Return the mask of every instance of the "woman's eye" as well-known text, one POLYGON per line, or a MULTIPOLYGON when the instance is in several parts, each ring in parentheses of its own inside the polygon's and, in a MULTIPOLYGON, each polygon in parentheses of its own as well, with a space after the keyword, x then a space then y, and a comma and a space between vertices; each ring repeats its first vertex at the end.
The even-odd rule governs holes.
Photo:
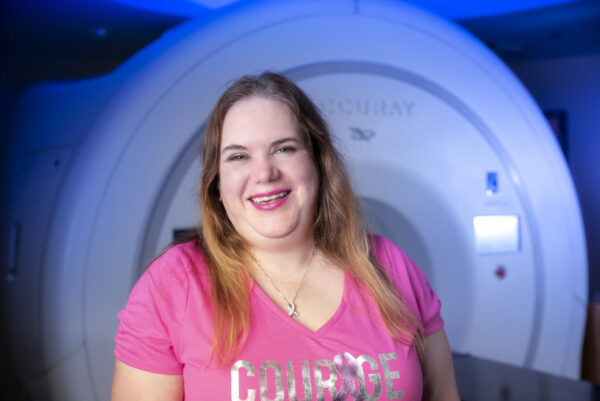
POLYGON ((243 160, 247 158, 246 155, 240 154, 233 154, 226 160, 230 161, 234 161, 243 160))
POLYGON ((291 152, 295 151, 296 149, 295 147, 289 146, 282 146, 284 147, 280 147, 275 150, 276 153, 291 152))

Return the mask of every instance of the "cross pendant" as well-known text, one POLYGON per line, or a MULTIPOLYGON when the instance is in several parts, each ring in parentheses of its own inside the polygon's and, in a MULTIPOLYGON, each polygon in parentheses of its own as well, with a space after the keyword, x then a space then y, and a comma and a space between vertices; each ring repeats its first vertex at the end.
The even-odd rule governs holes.
POLYGON ((299 317, 299 313, 294 309, 296 309, 296 305, 292 302, 288 302, 288 315, 291 317, 297 318, 299 317))

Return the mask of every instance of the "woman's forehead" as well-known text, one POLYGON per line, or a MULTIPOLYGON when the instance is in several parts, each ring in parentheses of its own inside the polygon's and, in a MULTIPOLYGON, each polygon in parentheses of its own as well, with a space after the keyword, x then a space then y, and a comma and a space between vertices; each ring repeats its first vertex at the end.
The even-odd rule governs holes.
POLYGON ((229 109, 224 119, 221 132, 220 149, 235 145, 267 144, 284 138, 293 138, 304 141, 297 122, 289 107, 284 103, 278 100, 256 96, 240 100, 229 109))

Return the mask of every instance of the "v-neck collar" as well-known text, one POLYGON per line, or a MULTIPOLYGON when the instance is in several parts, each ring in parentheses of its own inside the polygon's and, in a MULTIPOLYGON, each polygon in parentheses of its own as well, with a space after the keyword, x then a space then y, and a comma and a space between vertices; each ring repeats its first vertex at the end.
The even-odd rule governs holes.
POLYGON ((304 325, 297 320, 291 317, 273 301, 256 282, 253 282, 251 293, 251 296, 255 294, 260 300, 262 302, 273 311, 275 316, 285 322, 285 323, 308 337, 317 338, 325 334, 335 323, 341 316, 346 307, 346 299, 349 283, 348 273, 344 270, 344 280, 342 296, 339 304, 333 315, 316 330, 314 331, 304 325))

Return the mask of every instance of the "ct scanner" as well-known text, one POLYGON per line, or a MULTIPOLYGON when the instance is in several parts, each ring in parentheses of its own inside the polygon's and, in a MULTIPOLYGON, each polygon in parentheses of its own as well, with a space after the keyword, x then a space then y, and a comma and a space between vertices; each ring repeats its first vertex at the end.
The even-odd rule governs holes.
POLYGON ((328 118, 367 211, 372 231, 385 234, 405 249, 421 265, 442 300, 447 333, 454 351, 570 377, 578 376, 587 294, 587 262, 582 220, 574 188, 563 156, 541 112, 516 78, 485 46, 456 26, 413 7, 390 1, 266 1, 244 5, 209 21, 194 21, 174 29, 107 76, 82 82, 42 84, 30 90, 22 100, 9 148, 2 230, 8 327, 19 376, 35 399, 76 400, 108 400, 113 364, 112 350, 118 311, 123 307, 142 266, 172 239, 175 230, 192 227, 199 222, 195 195, 199 173, 199 146, 206 117, 218 96, 233 78, 267 69, 284 72, 308 92, 328 118))

